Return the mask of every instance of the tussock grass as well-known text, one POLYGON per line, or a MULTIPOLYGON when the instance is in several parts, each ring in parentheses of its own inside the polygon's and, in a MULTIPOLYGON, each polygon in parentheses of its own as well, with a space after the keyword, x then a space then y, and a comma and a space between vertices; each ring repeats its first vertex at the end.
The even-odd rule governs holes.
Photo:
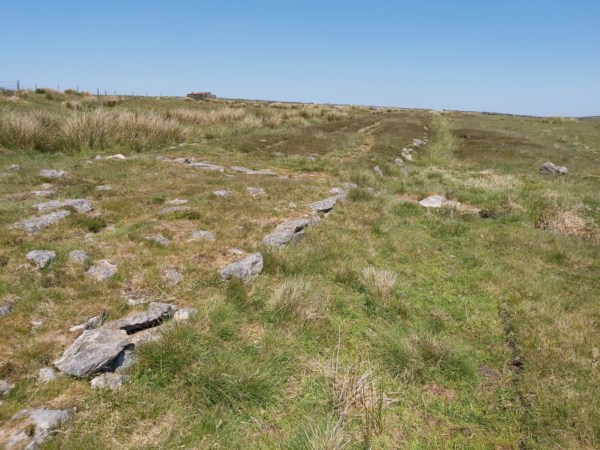
POLYGON ((379 269, 371 266, 362 270, 360 280, 365 287, 378 301, 381 305, 386 306, 388 303, 392 295, 392 290, 397 280, 397 274, 391 271, 383 269, 379 269))
POLYGON ((426 146, 426 152, 423 156, 423 163, 437 167, 444 167, 449 165, 454 159, 454 154, 458 147, 458 139, 453 136, 451 127, 448 121, 442 120, 435 120, 432 124, 432 131, 435 136, 435 140, 426 146))

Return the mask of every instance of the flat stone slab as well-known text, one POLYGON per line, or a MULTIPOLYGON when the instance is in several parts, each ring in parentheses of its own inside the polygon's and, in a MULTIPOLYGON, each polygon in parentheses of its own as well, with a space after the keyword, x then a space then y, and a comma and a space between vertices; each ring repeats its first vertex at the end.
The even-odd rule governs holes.
POLYGON ((9 170, 16 170, 16 171, 20 170, 20 165, 14 164, 8 167, 9 170))
POLYGON ((93 258, 92 257, 87 251, 81 250, 73 250, 75 251, 71 251, 68 255, 68 259, 72 261, 75 261, 81 263, 82 263, 93 258))
POLYGON ((201 231, 195 231, 191 233, 191 237, 188 241, 194 241, 199 239, 203 239, 211 241, 216 241, 214 234, 208 231, 204 231, 200 230, 201 231))
POLYGON ((33 234, 36 234, 43 230, 47 228, 52 224, 56 223, 61 220, 70 215, 70 211, 66 210, 53 212, 47 215, 36 217, 36 216, 26 219, 20 221, 14 224, 12 228, 21 229, 33 234))
POLYGON ((44 367, 38 371, 38 379, 41 383, 45 384, 58 378, 58 377, 55 371, 50 367, 44 367))
POLYGON ((254 253, 241 260, 228 265, 219 272, 219 274, 223 280, 227 280, 234 276, 245 282, 249 281, 261 272, 263 268, 263 256, 259 253, 254 253))
POLYGON ((213 195, 220 197, 222 197, 226 198, 230 196, 230 195, 229 191, 225 190, 216 190, 218 191, 213 191, 213 195))
POLYGON ((81 213, 88 212, 92 210, 92 204, 89 200, 85 199, 67 199, 69 200, 61 201, 53 200, 49 202, 34 204, 33 207, 37 209, 39 213, 54 209, 67 207, 68 206, 73 207, 77 212, 81 213))
POLYGON ((568 173, 568 169, 566 167, 562 166, 557 166, 550 162, 546 162, 541 166, 540 171, 541 173, 554 174, 564 174, 568 173))
POLYGON ((426 207, 438 208, 445 204, 448 201, 444 196, 438 195, 434 196, 431 196, 424 199, 420 201, 419 202, 420 205, 426 207))
POLYGON ((26 259, 33 261, 38 268, 43 268, 51 265, 56 258, 56 254, 54 251, 42 250, 35 250, 30 252, 26 255, 26 259))
POLYGON ((166 319, 171 317, 177 311, 177 307, 173 305, 164 303, 156 303, 152 302, 147 311, 135 313, 118 320, 107 323, 102 327, 105 329, 118 329, 123 330, 130 334, 136 331, 154 327, 159 325, 166 319))
POLYGON ((316 202, 310 205, 310 208, 317 212, 327 212, 331 210, 335 205, 337 202, 338 198, 336 197, 330 197, 330 198, 316 202))
POLYGON ((277 229, 291 229, 294 233, 298 232, 302 230, 309 225, 309 220, 305 219, 296 219, 288 221, 282 223, 277 226, 277 229))
POLYGON ((51 439, 53 435, 52 431, 70 420, 70 419, 76 411, 75 407, 67 410, 32 409, 24 409, 20 411, 12 417, 12 421, 18 421, 19 423, 11 427, 9 436, 5 439, 6 449, 14 449, 37 450, 45 442, 51 439))
POLYGON ((261 169, 256 171, 242 167, 236 166, 232 166, 231 169, 232 170, 238 173, 242 173, 250 175, 260 175, 273 176, 277 176, 277 174, 270 170, 266 169, 261 169))
POLYGON ((163 209, 158 213, 162 215, 167 214, 175 212, 184 211, 188 211, 191 209, 188 207, 183 207, 179 206, 181 207, 171 207, 163 209))
POLYGON ((90 385, 92 389, 104 389, 117 390, 122 387, 122 385, 128 381, 129 377, 128 375, 123 375, 111 373, 104 373, 92 379, 90 385))
POLYGON ((294 234, 294 231, 291 229, 280 229, 267 236, 261 243, 262 245, 269 246, 273 246, 280 247, 286 244, 291 241, 294 234))
POLYGON ((352 183, 346 182, 348 183, 343 183, 343 185, 342 186, 348 189, 355 189, 359 186, 356 185, 358 184, 352 183))
POLYGON ((95 265, 90 268, 85 274, 89 276, 97 281, 103 281, 113 276, 117 273, 117 266, 112 264, 106 260, 101 260, 95 265))
POLYGON ((67 174, 67 173, 61 170, 41 170, 40 172, 40 176, 48 178, 58 178, 62 177, 67 174))
POLYGON ((197 309, 195 308, 184 308, 176 311, 173 317, 174 320, 179 321, 183 321, 188 320, 192 317, 197 314, 197 309))
POLYGON ((95 189, 99 191, 109 191, 113 189, 109 186, 101 185, 99 187, 98 185, 95 189))
POLYGON ((98 327, 102 324, 102 317, 103 316, 99 315, 91 318, 89 320, 82 324, 74 326, 70 328, 69 327, 69 332, 82 331, 99 328, 98 327))
POLYGON ((217 170, 221 171, 225 170, 225 167, 216 165, 206 161, 202 162, 192 162, 186 165, 193 167, 210 170, 217 170))
POLYGON ((54 190, 40 190, 36 191, 32 191, 32 195, 33 194, 36 196, 46 196, 51 195, 56 193, 56 191, 54 190))
POLYGON ((184 199, 176 199, 166 202, 166 204, 173 205, 179 205, 188 203, 188 200, 184 199))
POLYGON ((130 344, 130 339, 126 331, 118 329, 112 329, 100 328, 102 329, 88 330, 84 331, 80 337, 76 339, 72 345, 65 350, 62 357, 53 363, 58 369, 67 374, 82 377, 88 376, 98 372, 110 364, 126 346, 130 344))
POLYGON ((184 280, 183 276, 175 269, 169 269, 163 274, 162 278, 168 286, 174 286, 176 285, 184 280))
POLYGON ((266 194, 263 188, 247 187, 247 191, 254 197, 262 196, 266 195, 266 194))
POLYGON ((171 241, 163 236, 161 235, 152 235, 148 236, 145 236, 144 239, 154 241, 162 245, 166 245, 170 244, 171 241))

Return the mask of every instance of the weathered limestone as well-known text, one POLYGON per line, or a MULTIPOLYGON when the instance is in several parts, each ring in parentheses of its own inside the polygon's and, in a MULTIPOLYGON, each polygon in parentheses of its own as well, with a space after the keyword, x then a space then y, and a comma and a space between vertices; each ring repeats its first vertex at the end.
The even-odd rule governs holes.
POLYGON ((188 241, 194 241, 199 239, 203 239, 211 241, 216 241, 214 234, 208 231, 204 231, 200 230, 201 231, 195 231, 191 233, 191 237, 188 241))
POLYGON ((68 259, 72 261, 83 263, 88 260, 92 258, 90 254, 87 252, 83 250, 73 250, 75 251, 71 251, 68 255, 68 259))
POLYGON ((176 199, 166 202, 166 204, 173 205, 179 205, 188 203, 188 200, 184 199, 176 199))
POLYGON ((420 201, 419 202, 420 205, 426 207, 438 208, 445 204, 448 201, 444 196, 438 195, 434 196, 431 196, 424 199, 420 201))
POLYGON ((259 253, 254 253, 239 261, 230 264, 219 272, 220 275, 223 280, 227 280, 233 277, 239 278, 243 281, 246 282, 250 280, 261 272, 263 268, 263 256, 259 253))
POLYGON ((82 377, 91 375, 100 371, 112 362, 126 346, 130 344, 130 339, 125 331, 117 329, 111 329, 102 328, 93 330, 86 330, 82 334, 72 345, 65 350, 62 357, 53 363, 58 369, 67 374, 82 377))
POLYGON ((43 268, 48 266, 52 264, 52 263, 56 258, 56 252, 52 251, 42 250, 35 250, 29 252, 26 256, 27 259, 33 261, 38 268, 43 268))
POLYGON ((46 196, 51 195, 56 193, 56 191, 54 190, 40 190, 36 191, 32 191, 32 195, 33 194, 36 196, 46 196))
POLYGON ((266 194, 263 188, 247 187, 246 189, 248 190, 253 197, 263 196, 267 195, 266 194))
POLYGON ((68 421, 76 411, 75 407, 68 410, 28 409, 23 409, 12 417, 8 428, 10 433, 5 439, 6 450, 14 449, 37 450, 41 444, 51 439, 53 435, 52 431, 68 421))
POLYGON ((62 177, 67 174, 67 173, 61 170, 41 170, 40 172, 40 176, 48 178, 58 178, 62 177))
POLYGON ((168 208, 163 209, 158 213, 162 215, 163 215, 175 212, 183 211, 181 212, 188 211, 191 209, 188 207, 170 207, 168 208))
POLYGON ((403 162, 402 158, 399 157, 394 160, 394 161, 396 165, 400 166, 404 166, 404 160, 403 162))
POLYGON ((102 324, 102 317, 103 316, 99 315, 91 318, 89 320, 82 324, 71 327, 69 329, 70 332, 80 331, 81 329, 82 331, 99 328, 98 327, 102 324))
POLYGON ((11 313, 15 303, 21 299, 18 297, 16 297, 0 305, 0 317, 2 317, 11 313))
POLYGON ((220 197, 222 197, 226 198, 230 196, 230 195, 229 191, 225 190, 216 190, 218 191, 213 191, 213 195, 220 197))
POLYGON ((107 388, 111 390, 117 390, 122 387, 122 385, 128 381, 129 377, 128 375, 122 375, 111 373, 104 373, 91 380, 90 385, 92 389, 103 389, 107 388))
POLYGON ((79 213, 89 212, 93 209, 90 201, 86 199, 66 199, 68 200, 62 201, 53 200, 49 202, 34 204, 33 207, 37 209, 39 213, 54 209, 68 207, 68 206, 72 207, 79 213))
POLYGON ((15 387, 16 386, 12 383, 7 382, 4 380, 0 380, 0 395, 9 395, 15 387))
POLYGON ((221 166, 215 165, 207 161, 202 161, 204 162, 192 162, 186 165, 193 167, 210 170, 217 170, 222 171, 226 168, 221 166))
POLYGON ((562 166, 556 166, 552 163, 550 162, 546 162, 541 166, 540 171, 541 173, 554 174, 564 174, 568 173, 568 169, 566 167, 562 166))
POLYGON ((161 235, 152 235, 148 236, 145 236, 144 239, 154 241, 162 245, 166 245, 170 244, 171 241, 163 236, 161 235))
POLYGON ((99 185, 101 186, 98 186, 94 189, 101 191, 109 191, 113 189, 109 186, 103 185, 99 185))
POLYGON ((44 367, 38 371, 38 379, 40 383, 45 384, 58 378, 58 377, 55 371, 50 367, 44 367))
POLYGON ((50 214, 38 217, 35 216, 27 219, 22 220, 14 224, 12 228, 21 229, 33 234, 36 234, 50 226, 52 224, 56 223, 61 220, 70 215, 70 212, 67 210, 63 210, 50 213, 50 214))
POLYGON ((197 309, 195 308, 184 308, 176 311, 173 317, 174 321, 183 321, 188 320, 192 317, 197 314, 197 309))
POLYGON ((162 278, 168 286, 174 286, 183 281, 184 279, 182 275, 175 269, 169 269, 163 274, 162 278))
POLYGON ((381 169, 380 170, 379 166, 375 166, 374 169, 373 169, 375 173, 381 177, 383 177, 383 173, 381 169))
POLYGON ((118 320, 110 322, 104 325, 102 329, 109 329, 114 330, 118 329, 123 330, 130 334, 143 329, 154 327, 161 324, 166 319, 171 317, 178 310, 174 305, 163 303, 154 303, 153 301, 147 311, 135 313, 118 320))
POLYGON ((337 197, 330 197, 330 198, 316 202, 310 205, 311 209, 312 209, 317 212, 327 212, 331 210, 335 205, 338 199, 337 197))
POLYGON ((17 171, 20 170, 20 165, 14 164, 8 167, 9 170, 13 170, 17 171))
POLYGON ((251 175, 260 175, 273 176, 277 176, 277 174, 270 170, 266 169, 261 169, 257 171, 252 170, 242 167, 236 166, 232 166, 231 169, 232 170, 238 173, 241 173, 251 175))
POLYGON ((117 273, 117 266, 112 264, 106 260, 102 260, 92 267, 85 273, 96 281, 104 281, 109 278, 113 276, 117 273))

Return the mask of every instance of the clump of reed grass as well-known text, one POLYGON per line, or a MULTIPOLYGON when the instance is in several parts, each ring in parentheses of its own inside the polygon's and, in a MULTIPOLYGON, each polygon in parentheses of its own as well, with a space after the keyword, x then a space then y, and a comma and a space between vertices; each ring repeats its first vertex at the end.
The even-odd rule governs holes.
POLYGON ((362 270, 360 280, 363 285, 383 306, 387 305, 392 296, 392 290, 397 280, 397 274, 391 271, 383 269, 379 269, 371 266, 362 270))

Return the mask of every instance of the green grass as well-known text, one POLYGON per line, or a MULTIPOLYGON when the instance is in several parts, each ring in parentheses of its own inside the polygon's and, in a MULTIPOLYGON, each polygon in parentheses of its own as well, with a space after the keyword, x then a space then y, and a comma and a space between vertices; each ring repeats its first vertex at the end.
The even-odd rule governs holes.
MULTIPOLYGON (((12 147, 0 149, 2 165, 21 164, 21 170, 0 181, 0 303, 19 295, 13 313, 0 319, 0 377, 17 384, 0 409, 2 422, 24 407, 60 408, 77 406, 78 412, 44 448, 227 448, 262 449, 463 448, 524 449, 595 448, 600 445, 598 376, 600 308, 598 223, 600 219, 600 131, 595 121, 567 121, 407 110, 374 111, 347 107, 335 122, 324 108, 232 102, 197 102, 135 98, 125 99, 110 110, 162 114, 182 108, 205 111, 227 107, 244 109, 244 117, 282 114, 282 125, 251 128, 232 122, 190 127, 195 145, 148 144, 141 149, 109 144, 104 154, 124 153, 128 161, 92 160, 98 150, 66 148, 49 153, 12 147), (89 381, 65 377, 45 385, 37 384, 35 372, 54 361, 77 336, 67 329, 105 310, 113 320, 145 306, 127 306, 123 291, 146 290, 150 299, 199 309, 188 323, 168 323, 160 340, 142 346, 129 383, 119 392, 90 390, 89 381), (283 220, 310 216, 309 203, 332 196, 328 191, 349 181, 358 185, 319 225, 309 227, 303 242, 276 250, 259 244, 283 220), (41 200, 88 197, 99 215, 75 214, 34 236, 10 228, 13 223, 34 213, 31 206, 41 200), (265 269, 252 283, 222 282, 216 272, 239 257, 226 255, 232 247, 263 253, 265 269), (93 283, 83 275, 87 267, 68 262, 67 253, 80 248, 118 265, 118 274, 106 283, 93 283), (155 159, 159 156, 204 159, 226 167, 270 168, 284 179, 196 169, 155 159), (64 169, 69 176, 50 182, 58 193, 44 199, 28 196, 45 182, 37 175, 42 168, 64 169), (422 139, 427 125, 429 145, 414 149, 406 178, 393 162, 414 138, 422 139), (41 272, 24 259, 32 249, 56 250, 57 261, 41 272), (434 193, 462 203, 462 207, 425 210, 415 202, 434 193), (157 213, 172 199, 188 199, 189 212, 164 217, 157 213), (569 167, 568 176, 541 175, 538 168, 546 160, 569 167), (178 286, 166 286, 161 274, 176 267, 185 278, 178 286), (217 241, 188 241, 191 231, 213 231, 217 241), (160 234, 172 240, 168 247, 145 240, 143 236, 160 234), (267 196, 253 198, 245 189, 262 186, 267 196), (285 124, 294 111, 309 124, 285 124), (221 188, 232 193, 226 200, 211 194, 221 188), (112 191, 95 191, 98 184, 112 186, 112 191), (383 170, 384 178, 373 174, 375 164, 383 170), (42 320, 42 327, 33 330, 31 320, 42 320), (305 158, 318 152, 316 162, 305 158)), ((23 98, 30 103, 5 103, 12 111, 66 114, 59 102, 83 98, 75 93, 60 93, 65 99, 48 99, 42 91, 23 98)))

